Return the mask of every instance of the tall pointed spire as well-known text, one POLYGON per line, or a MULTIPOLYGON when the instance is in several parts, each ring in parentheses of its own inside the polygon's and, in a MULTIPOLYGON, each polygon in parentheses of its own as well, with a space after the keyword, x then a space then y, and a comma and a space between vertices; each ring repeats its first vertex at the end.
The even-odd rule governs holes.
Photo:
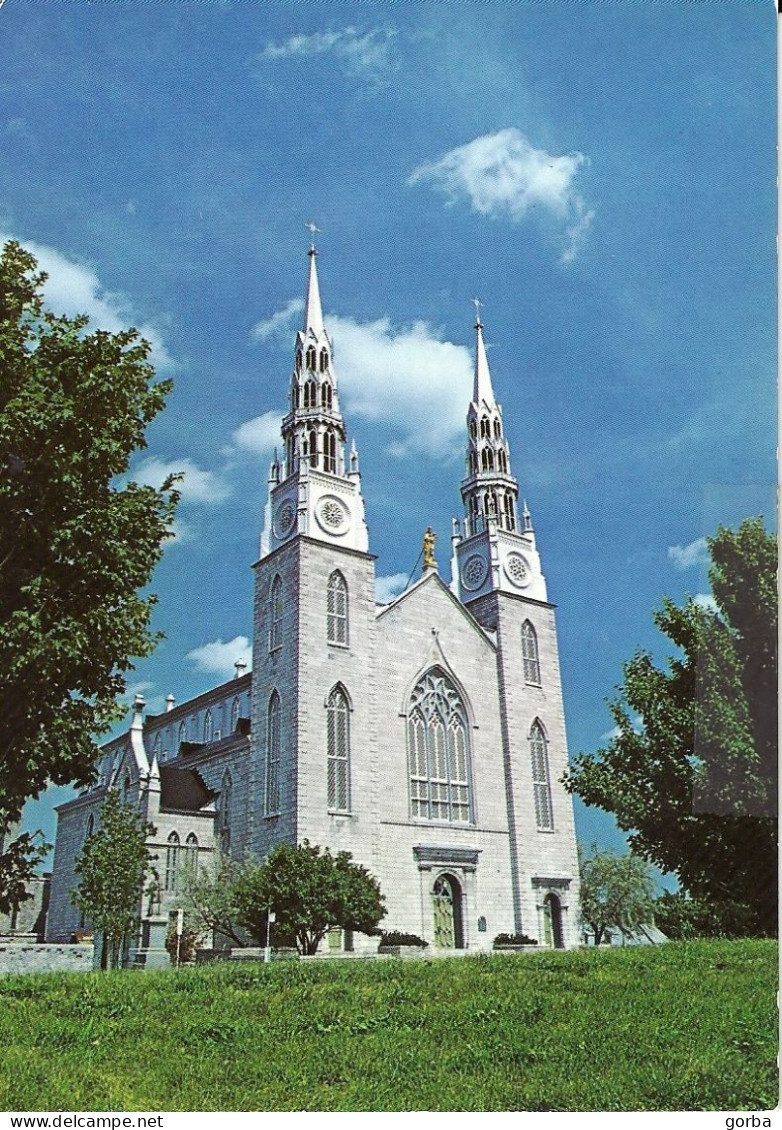
POLYGON ((475 322, 476 342, 473 400, 478 408, 483 404, 490 408, 494 406, 495 401, 483 337, 483 325, 478 314, 475 322))
MULTIPOLYGON (((332 344, 324 324, 316 262, 316 248, 311 244, 309 252, 309 269, 302 328, 296 332, 289 398, 289 410, 281 422, 285 457, 279 461, 276 451, 268 479, 269 496, 261 541, 261 554, 266 554, 299 532, 320 540, 340 539, 335 544, 366 552, 369 545, 360 488, 357 456, 354 449, 346 460, 345 454, 346 432, 340 408, 337 379, 333 364, 332 344)), ((318 230, 313 224, 306 224, 310 231, 318 230)))
POLYGON ((317 252, 313 243, 310 248, 309 255, 310 261, 308 285, 304 311, 303 332, 312 331, 317 338, 325 333, 316 264, 317 252))
POLYGON ((509 447, 504 435, 501 406, 496 401, 492 386, 484 341, 479 299, 473 299, 476 309, 475 329, 476 337, 473 398, 468 410, 467 476, 462 484, 461 492, 466 509, 467 527, 472 535, 492 521, 498 528, 510 531, 516 530, 518 485, 511 472, 509 447))

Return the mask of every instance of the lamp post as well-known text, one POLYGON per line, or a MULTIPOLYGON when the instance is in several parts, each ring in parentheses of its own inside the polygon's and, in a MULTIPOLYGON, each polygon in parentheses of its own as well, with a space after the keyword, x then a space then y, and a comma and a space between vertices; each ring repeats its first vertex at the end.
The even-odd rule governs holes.
POLYGON ((180 908, 176 912, 176 922, 175 929, 177 938, 176 955, 176 968, 178 968, 180 963, 180 952, 181 940, 183 932, 184 918, 184 910, 180 908))
POLYGON ((264 958, 264 963, 269 963, 271 958, 270 935, 270 930, 271 926, 276 920, 276 913, 272 911, 270 905, 267 912, 267 920, 266 943, 264 958))

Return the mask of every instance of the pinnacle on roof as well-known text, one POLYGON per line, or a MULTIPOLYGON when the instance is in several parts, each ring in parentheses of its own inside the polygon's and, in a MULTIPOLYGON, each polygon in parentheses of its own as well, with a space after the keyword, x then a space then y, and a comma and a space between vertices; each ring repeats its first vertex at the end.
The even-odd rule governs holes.
POLYGON ((308 252, 310 260, 309 275, 304 313, 303 328, 304 334, 311 330, 317 338, 325 333, 317 273, 316 262, 317 253, 313 244, 308 252))
POLYGON ((483 337, 483 326, 478 313, 475 324, 476 338, 475 366, 473 400, 478 409, 483 402, 489 407, 494 405, 495 401, 483 337))

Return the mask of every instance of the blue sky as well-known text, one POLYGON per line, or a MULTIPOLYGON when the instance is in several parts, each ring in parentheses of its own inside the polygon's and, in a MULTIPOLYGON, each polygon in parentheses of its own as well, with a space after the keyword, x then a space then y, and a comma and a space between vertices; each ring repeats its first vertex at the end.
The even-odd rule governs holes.
MULTIPOLYGON (((155 575, 156 624, 168 637, 132 680, 155 710, 171 690, 180 701, 227 676, 251 634, 251 565, 257 555, 268 464, 285 399, 298 309, 306 280, 307 220, 317 222, 320 280, 348 430, 359 446, 371 542, 381 578, 409 574, 427 524, 437 529, 440 570, 447 577, 450 517, 459 513, 473 334, 471 296, 480 295, 494 388, 503 406, 513 468, 532 512, 551 598, 556 602, 570 752, 596 749, 612 724, 606 701, 638 646, 666 655, 649 616, 664 595, 708 594, 703 537, 757 512, 773 521, 775 479, 775 11, 766 0, 727 3, 425 2, 94 3, 7 0, 0 10, 0 233, 31 246, 51 275, 48 298, 57 311, 85 311, 108 329, 134 323, 152 340, 159 371, 176 381, 168 408, 149 430, 149 448, 133 463, 137 476, 153 479, 168 468, 187 471, 177 533, 155 575)), ((579 837, 618 845, 611 821, 578 807, 579 837)))

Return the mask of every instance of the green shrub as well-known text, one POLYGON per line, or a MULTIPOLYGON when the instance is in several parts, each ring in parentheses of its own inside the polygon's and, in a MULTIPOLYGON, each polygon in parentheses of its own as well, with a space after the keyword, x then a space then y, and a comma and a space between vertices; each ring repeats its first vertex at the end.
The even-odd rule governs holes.
POLYGON ((412 946, 427 947, 429 943, 416 935, 393 930, 382 932, 380 945, 385 946, 412 946))
POLYGON ((713 902, 691 898, 683 892, 666 892, 654 904, 654 920, 659 929, 672 940, 737 938, 761 935, 754 908, 732 901, 713 902))
POLYGON ((494 939, 494 946, 519 945, 538 945, 537 939, 532 938, 522 933, 511 934, 507 933, 499 933, 494 939))

